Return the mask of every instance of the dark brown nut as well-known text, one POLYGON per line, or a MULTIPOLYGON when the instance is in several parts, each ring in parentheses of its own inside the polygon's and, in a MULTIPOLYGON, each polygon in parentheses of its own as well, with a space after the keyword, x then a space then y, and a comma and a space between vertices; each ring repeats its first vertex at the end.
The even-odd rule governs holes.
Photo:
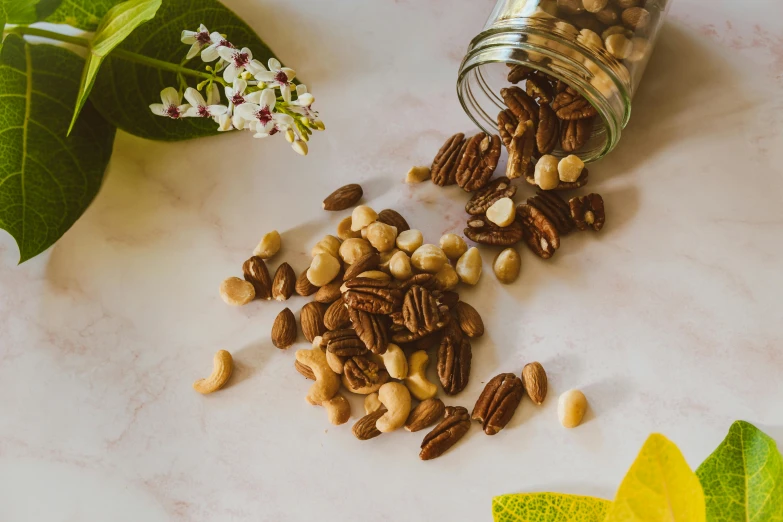
POLYGON ((442 292, 442 296, 438 297, 438 302, 446 306, 451 310, 456 306, 459 301, 459 294, 452 291, 442 292))
POLYGON ((366 278, 355 278, 346 282, 345 285, 348 289, 344 294, 343 298, 349 307, 367 312, 373 314, 380 314, 387 315, 400 308, 402 304, 402 294, 399 289, 393 287, 393 283, 389 281, 384 281, 366 278))
POLYGON ((388 318, 381 315, 372 314, 351 308, 348 310, 350 321, 357 335, 367 348, 374 353, 380 355, 386 352, 389 343, 388 330, 388 318))
POLYGON ((398 234, 411 229, 404 217, 395 210, 391 209, 383 209, 378 215, 378 221, 379 221, 388 225, 396 227, 398 234))
POLYGON ((605 212, 603 198, 598 194, 592 193, 585 196, 575 197, 569 200, 570 213, 576 225, 579 230, 585 230, 589 227, 596 231, 601 230, 605 223, 605 212))
POLYGON ((440 149, 436 155, 431 166, 431 177, 433 182, 440 186, 450 185, 456 183, 456 172, 464 151, 465 137, 463 133, 457 133, 449 138, 440 149))
POLYGON ((271 334, 273 345, 280 349, 285 349, 289 347, 295 342, 297 334, 296 321, 294 314, 289 308, 284 308, 277 316, 273 323, 271 334))
POLYGON ((532 120, 521 121, 512 135, 511 143, 508 148, 508 159, 506 171, 506 176, 510 179, 515 179, 523 176, 529 169, 532 163, 533 154, 536 149, 536 132, 532 120))
POLYGON ((316 302, 326 304, 330 304, 342 297, 342 293, 340 289, 342 284, 341 278, 337 277, 331 282, 319 288, 313 297, 316 302))
POLYGON ((289 264, 284 262, 276 270, 272 283, 271 294, 274 299, 280 301, 284 301, 290 298, 294 293, 296 282, 296 275, 292 268, 289 264))
MULTIPOLYGON (((560 121, 551 107, 547 104, 542 104, 539 108, 539 124, 536 130, 536 145, 539 155, 549 154, 554 150, 558 143, 560 135, 560 121)), ((574 120, 577 122, 585 120, 574 120)))
POLYGON ((296 371, 306 378, 311 380, 315 380, 315 376, 311 368, 296 360, 294 364, 296 371))
POLYGON ((468 339, 460 335, 451 335, 447 333, 443 337, 437 353, 437 370, 439 379, 445 393, 449 395, 454 395, 460 392, 467 386, 469 379, 472 356, 472 351, 470 343, 468 339))
POLYGON ((567 15, 573 15, 578 14, 584 12, 584 8, 582 4, 581 0, 557 0, 558 12, 567 15))
MULTIPOLYGON (((558 185, 549 191, 556 191, 573 190, 581 187, 587 184, 589 178, 588 177, 589 173, 587 168, 584 168, 579 178, 574 182, 566 182, 560 181, 558 185)), ((532 185, 537 185, 535 179, 533 171, 529 171, 525 177, 526 182, 532 185)))
POLYGON ((608 26, 616 25, 620 19, 620 15, 618 10, 612 5, 607 5, 606 7, 594 14, 595 18, 601 23, 608 26))
POLYGON ((367 349, 363 342, 358 337, 356 333, 353 329, 348 328, 337 330, 325 332, 322 336, 322 343, 326 343, 326 350, 336 355, 343 357, 348 357, 358 355, 362 355, 366 353, 367 349))
POLYGON ((263 259, 258 256, 253 256, 245 261, 242 267, 244 275, 244 279, 252 284, 255 290, 255 297, 259 299, 264 299, 269 300, 272 296, 272 282, 266 265, 263 259))
POLYGON ((515 64, 506 64, 511 69, 508 73, 507 80, 510 83, 515 84, 527 78, 534 71, 531 68, 523 65, 515 64))
POLYGON ((598 111, 582 96, 578 94, 571 94, 567 90, 556 95, 552 103, 552 108, 555 112, 558 118, 562 120, 575 120, 589 118, 596 116, 598 111))
POLYGON ((295 290, 298 295, 306 297, 311 295, 317 292, 319 288, 311 283, 307 277, 307 273, 308 269, 306 269, 298 276, 295 286, 295 290))
POLYGON ((380 381, 380 369, 379 365, 371 361, 366 357, 362 355, 357 356, 353 356, 346 360, 343 368, 343 372, 352 389, 356 389, 368 387, 380 381))
POLYGON ((417 274, 406 281, 399 283, 398 288, 403 294, 410 288, 413 286, 421 286, 432 291, 437 289, 437 282, 434 275, 435 274, 424 273, 420 274, 417 274))
POLYGON ((446 409, 444 404, 440 399, 434 398, 430 398, 419 403, 410 413, 404 427, 408 432, 416 432, 428 427, 437 421, 443 418, 446 409))
POLYGON ((498 113, 497 124, 498 132, 505 147, 509 147, 511 143, 512 135, 518 125, 518 120, 510 109, 506 109, 498 113))
POLYGON ((554 95, 553 86, 544 78, 537 75, 531 75, 526 81, 526 93, 540 103, 538 104, 547 104, 552 102, 554 95))
POLYGON ((638 6, 641 4, 646 3, 642 0, 613 0, 614 4, 615 4, 621 9, 625 9, 638 6))
MULTIPOLYGON (((411 343, 416 343, 434 334, 435 332, 424 329, 422 329, 416 332, 411 332, 405 325, 393 324, 390 328, 391 338, 392 342, 401 345, 411 343)), ((447 320, 437 324, 442 328, 447 325, 449 321, 447 320)), ((447 317, 448 311, 444 306, 440 313, 447 317)))
POLYGON ((436 331, 442 328, 445 321, 441 316, 438 303, 435 297, 427 289, 420 286, 412 286, 406 293, 404 298, 402 310, 404 324, 410 332, 417 332, 424 330, 431 332, 436 331))
POLYGON ((465 236, 477 243, 495 246, 510 246, 520 241, 524 235, 522 229, 516 221, 507 227, 499 227, 491 222, 483 216, 474 216, 467 223, 468 227, 464 229, 465 236))
POLYGON ((341 211, 349 208, 355 205, 361 198, 363 194, 363 190, 361 186, 357 184, 349 184, 339 188, 329 195, 323 202, 323 209, 329 211, 341 211))
POLYGON ((304 305, 300 312, 300 321, 302 332, 308 341, 312 342, 315 337, 323 335, 327 330, 324 324, 324 307, 321 303, 315 302, 311 302, 304 305))
POLYGON ((484 333, 485 329, 483 321, 479 313, 469 304, 463 301, 459 301, 455 308, 455 315, 459 326, 462 332, 467 336, 471 338, 481 337, 484 333))
POLYGON ((466 212, 471 215, 483 215, 490 206, 498 200, 504 198, 513 198, 517 191, 517 187, 512 185, 507 177, 499 177, 485 187, 474 193, 470 200, 467 203, 465 207, 466 212))
POLYGON ((573 15, 568 18, 568 21, 578 28, 581 29, 588 29, 600 35, 603 30, 605 30, 605 26, 597 20, 593 14, 585 12, 573 15))
POLYGON ((517 220, 520 224, 524 232, 524 241, 535 254, 544 259, 549 259, 553 255, 560 244, 560 239, 557 230, 550 220, 548 220, 544 214, 534 207, 524 204, 517 205, 517 220))
POLYGON ((326 311, 324 315, 324 325, 329 331, 340 329, 350 324, 350 318, 348 308, 342 299, 333 302, 326 311))
POLYGON ((509 422, 523 397, 524 389, 522 380, 512 373, 503 373, 494 377, 488 382, 477 401, 472 413, 472 419, 482 423, 484 431, 487 435, 494 435, 503 429, 509 422))
POLYGON ((574 152, 580 149, 589 139, 593 128, 594 118, 565 121, 560 125, 560 140, 561 148, 566 152, 574 152))
POLYGON ((388 410, 382 406, 379 409, 363 417, 356 422, 352 428, 352 432, 357 439, 362 440, 369 440, 382 434, 376 427, 376 423, 388 410))
POLYGON ((488 136, 484 133, 480 133, 470 138, 466 143, 466 147, 456 173, 456 181, 463 190, 470 192, 483 188, 489 181, 497 166, 501 151, 501 144, 499 135, 488 136))
POLYGON ((445 327, 444 330, 434 332, 414 341, 409 345, 412 350, 417 351, 423 350, 428 351, 440 345, 445 327))
POLYGON ((444 419, 429 433, 425 437, 421 445, 420 460, 430 460, 440 456, 453 446, 466 434, 470 427, 471 422, 466 408, 457 406, 459 407, 447 407, 445 413, 444 419))
POLYGON ((651 17, 649 11, 641 7, 632 7, 623 10, 621 17, 623 24, 627 27, 633 30, 638 30, 646 28, 650 21, 651 17))
POLYGON ((538 190, 536 196, 527 199, 527 204, 534 207, 543 213, 555 226, 560 236, 568 234, 575 226, 571 213, 569 205, 562 198, 552 191, 546 191, 538 190))
POLYGON ((362 256, 356 260, 347 268, 343 276, 343 280, 346 281, 353 279, 360 274, 364 272, 377 269, 380 262, 380 255, 376 252, 371 252, 362 256))
POLYGON ((521 121, 529 120, 533 120, 534 126, 538 125, 538 104, 519 87, 514 86, 507 88, 501 89, 500 93, 506 105, 512 112, 517 119, 521 121))

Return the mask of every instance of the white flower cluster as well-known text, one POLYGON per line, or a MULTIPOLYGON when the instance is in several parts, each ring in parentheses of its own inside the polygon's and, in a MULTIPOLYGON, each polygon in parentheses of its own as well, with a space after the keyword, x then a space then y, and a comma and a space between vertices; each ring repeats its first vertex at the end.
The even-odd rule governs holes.
MULTIPOLYGON (((251 130, 256 138, 262 138, 279 133, 284 135, 295 151, 303 155, 308 154, 307 141, 314 130, 324 130, 324 123, 317 119, 318 113, 311 108, 314 98, 303 84, 294 86, 295 70, 282 66, 278 60, 270 58, 266 67, 259 61, 253 58, 249 48, 238 49, 217 32, 210 33, 202 23, 197 31, 182 31, 181 42, 191 45, 186 58, 191 59, 200 53, 203 62, 216 62, 214 66, 207 66, 207 79, 198 84, 197 88, 186 87, 183 94, 187 104, 182 104, 182 91, 170 86, 161 91, 161 103, 149 105, 151 110, 156 115, 177 119, 184 117, 212 118, 218 125, 218 131, 239 130, 251 130), (221 104, 220 88, 218 84, 224 87, 227 105, 221 104), (206 93, 206 100, 201 93, 200 89, 206 93)), ((180 83, 185 86, 184 78, 180 75, 180 83)))

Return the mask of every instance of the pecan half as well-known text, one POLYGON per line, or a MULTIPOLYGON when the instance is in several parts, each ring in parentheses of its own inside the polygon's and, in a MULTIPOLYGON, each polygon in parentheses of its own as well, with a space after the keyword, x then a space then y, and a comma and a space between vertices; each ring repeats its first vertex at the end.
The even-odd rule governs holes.
POLYGON ((403 216, 393 209, 384 209, 378 213, 378 221, 379 221, 388 225, 396 227, 398 234, 411 228, 403 216))
POLYGON ((393 288, 391 281, 384 281, 367 278, 355 278, 346 282, 345 285, 348 289, 344 294, 343 298, 350 307, 373 314, 390 314, 401 306, 402 302, 402 294, 399 289, 393 288))
POLYGON ((531 164, 533 154, 536 148, 536 141, 534 125, 532 120, 519 121, 520 122, 511 137, 511 141, 508 147, 508 159, 506 171, 506 175, 509 179, 513 179, 521 177, 528 171, 531 164))
POLYGON ((582 96, 578 94, 572 94, 566 90, 556 95, 552 103, 552 108, 555 112, 558 118, 562 120, 575 120, 589 118, 596 116, 598 111, 582 96))
POLYGON ((466 204, 465 209, 468 214, 473 215, 483 215, 490 206, 498 200, 505 197, 512 198, 516 193, 517 187, 512 185, 507 177, 501 177, 496 179, 482 189, 474 193, 470 200, 466 204))
POLYGON ((418 332, 423 329, 429 332, 438 330, 443 327, 444 321, 440 314, 439 305, 436 299, 427 289, 420 286, 412 286, 406 293, 404 298, 402 311, 404 324, 410 332, 418 332))
POLYGON ((470 138, 466 143, 466 147, 456 173, 456 181, 463 190, 470 192, 483 188, 487 183, 496 169, 501 151, 501 144, 499 135, 488 136, 484 133, 480 133, 470 138))
MULTIPOLYGON (((574 182, 566 182, 560 181, 557 187, 554 188, 549 191, 557 191, 572 190, 586 185, 588 181, 588 169, 584 168, 579 178, 574 182)), ((526 173, 525 178, 526 182, 532 185, 536 185, 534 174, 534 169, 531 169, 526 173)))
POLYGON ((501 89, 500 93, 506 105, 516 117, 519 121, 532 120, 535 127, 538 122, 538 104, 519 87, 514 86, 507 88, 501 89))
POLYGON ((541 211, 555 226, 558 232, 561 236, 569 233, 575 226, 574 220, 571 216, 571 211, 568 204, 559 196, 555 192, 538 190, 536 196, 527 199, 527 204, 541 211))
POLYGON ((464 389, 468 385, 472 356, 472 349, 469 341, 465 336, 453 334, 454 329, 450 329, 443 337, 437 353, 437 366, 438 376, 444 391, 449 395, 455 395, 464 389))
POLYGON ((388 411, 385 407, 381 406, 379 409, 363 417, 356 422, 352 428, 352 431, 355 437, 360 440, 369 440, 382 434, 376 427, 376 421, 388 411))
POLYGON ((436 329, 435 331, 424 328, 412 333, 406 326, 397 324, 392 325, 390 329, 392 342, 399 344, 406 344, 416 342, 429 337, 437 331, 448 325, 450 321, 447 308, 444 305, 439 312, 444 318, 443 322, 436 323, 436 329))
POLYGON ((539 104, 547 104, 552 102, 554 96, 553 87, 546 79, 541 76, 535 75, 531 75, 526 80, 526 94, 539 102, 539 104))
POLYGON ((339 356, 345 357, 361 355, 367 352, 366 346, 359 338, 353 329, 342 329, 325 332, 322 337, 322 342, 326 344, 326 350, 339 356))
POLYGON ((521 204, 517 206, 517 222, 520 223, 524 235, 524 239, 529 248, 540 257, 544 259, 549 259, 553 255, 560 244, 560 239, 556 228, 543 213, 534 207, 526 204, 521 204))
POLYGON ((605 223, 605 212, 603 198, 598 194, 592 193, 585 196, 574 197, 569 200, 570 213, 575 222, 576 226, 579 230, 585 230, 589 227, 596 231, 600 231, 605 223))
POLYGON ((354 261, 346 270, 343 276, 343 281, 348 281, 355 278, 355 277, 364 272, 376 269, 380 263, 380 255, 376 252, 372 252, 362 256, 354 261))
POLYGON ((506 64, 511 69, 508 73, 507 80, 510 83, 515 84, 527 78, 533 72, 532 68, 523 65, 515 64, 506 64))
POLYGON ((266 265, 263 259, 258 256, 252 256, 242 266, 244 275, 244 279, 252 284, 254 288, 256 298, 269 300, 272 296, 272 280, 270 276, 266 265))
POLYGON ((347 380, 353 389, 368 387, 380 381, 379 365, 362 355, 352 357, 345 361, 343 372, 347 380))
POLYGON ((432 291, 437 288, 437 282, 433 274, 425 273, 415 275, 406 281, 399 283, 398 288, 400 291, 404 293, 413 286, 421 286, 432 291))
POLYGON ((351 322, 359 338, 370 351, 377 354, 382 354, 386 352, 389 343, 388 336, 388 319, 384 316, 372 314, 351 308, 348 311, 351 322))
POLYGON ((472 419, 482 423, 484 431, 487 435, 494 435, 503 429, 511 419, 524 394, 524 388, 521 379, 512 373, 503 373, 494 377, 488 382, 477 401, 472 412, 472 419))
POLYGON ((323 321, 326 327, 329 331, 340 329, 350 324, 349 310, 342 299, 338 299, 337 301, 333 302, 325 312, 323 321))
POLYGON ((566 152, 574 152, 580 149, 589 139, 592 131, 594 118, 565 121, 561 124, 560 131, 560 140, 561 148, 566 152))
POLYGON ((440 149, 436 155, 431 166, 431 178, 434 183, 440 186, 450 185, 456 183, 456 177, 457 169, 463 154, 466 141, 463 133, 457 133, 449 138, 440 149))
POLYGON ((496 246, 510 246, 520 241, 524 235, 521 226, 516 221, 506 227, 499 227, 491 222, 484 216, 474 216, 467 223, 468 227, 464 229, 465 236, 477 243, 496 246))
POLYGON ((458 406, 459 407, 447 407, 445 413, 445 418, 430 431, 422 441, 420 455, 420 460, 430 460, 440 456, 453 446, 466 434, 470 427, 470 418, 466 408, 458 406))
POLYGON ((438 298, 439 303, 446 306, 451 310, 456 306, 460 299, 459 294, 453 291, 446 291, 441 294, 438 298))
MULTIPOLYGON (((550 154, 557 146, 560 135, 560 121, 551 107, 547 104, 542 104, 539 108, 539 124, 536 130, 536 143, 537 149, 540 155, 550 154)), ((574 120, 577 121, 585 121, 583 120, 574 120)))
POLYGON ((518 120, 517 118, 510 109, 505 109, 498 114, 497 123, 498 132, 505 147, 509 147, 511 143, 512 135, 518 124, 518 120))

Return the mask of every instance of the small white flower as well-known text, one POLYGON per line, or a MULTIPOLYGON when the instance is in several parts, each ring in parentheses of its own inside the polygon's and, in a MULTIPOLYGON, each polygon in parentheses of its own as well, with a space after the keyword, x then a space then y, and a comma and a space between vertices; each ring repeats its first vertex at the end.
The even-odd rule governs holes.
POLYGON ((252 75, 265 71, 264 66, 257 60, 253 60, 251 51, 247 47, 240 50, 226 47, 218 47, 217 51, 220 57, 228 63, 223 73, 223 77, 227 82, 231 83, 247 69, 252 75))
POLYGON ((297 99, 292 101, 291 96, 290 88, 282 88, 281 92, 285 102, 288 104, 291 111, 302 115, 311 120, 317 119, 318 114, 316 111, 312 110, 310 106, 315 102, 314 98, 311 94, 307 92, 307 88, 304 84, 296 85, 297 99))
POLYGON ((264 70, 253 75, 258 81, 266 83, 268 85, 277 87, 281 89, 288 86, 294 78, 296 73, 293 69, 282 67, 279 61, 271 57, 268 62, 269 71, 264 70))
POLYGON ((190 59, 196 56, 200 52, 202 48, 210 44, 211 40, 210 34, 206 27, 201 23, 197 31, 193 31, 183 30, 181 34, 181 41, 186 44, 192 44, 186 58, 190 59))
POLYGON ((202 117, 206 118, 219 116, 228 112, 228 107, 219 103, 220 101, 219 89, 216 83, 212 83, 208 89, 206 102, 198 91, 191 87, 187 88, 184 95, 186 100, 190 103, 191 107, 186 112, 183 116, 190 117, 202 117))
POLYGON ((190 108, 190 104, 181 104, 181 97, 179 92, 172 87, 167 87, 161 91, 162 104, 153 104, 149 105, 150 110, 156 115, 168 117, 174 119, 178 119, 184 116, 185 114, 190 108))
POLYGON ((249 123, 248 127, 255 132, 254 137, 262 138, 281 132, 285 132, 294 125, 294 121, 292 117, 285 114, 273 112, 275 107, 276 97, 274 89, 267 89, 252 93, 246 97, 246 102, 236 108, 236 114, 238 115, 249 123))
POLYGON ((201 57, 204 62, 211 62, 217 60, 220 56, 218 51, 221 47, 225 47, 231 49, 235 47, 218 32, 212 32, 209 36, 211 44, 204 48, 201 53, 201 57))

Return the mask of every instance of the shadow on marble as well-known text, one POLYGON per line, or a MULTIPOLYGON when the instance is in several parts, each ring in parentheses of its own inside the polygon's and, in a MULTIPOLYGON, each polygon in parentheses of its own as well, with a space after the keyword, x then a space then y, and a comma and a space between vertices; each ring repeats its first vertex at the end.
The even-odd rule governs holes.
POLYGON ((615 376, 585 385, 580 388, 588 400, 588 409, 583 420, 582 424, 586 424, 598 417, 602 417, 628 400, 632 394, 634 389, 630 380, 620 376, 615 376))
POLYGON ((244 381, 254 376, 258 371, 262 369, 270 358, 279 351, 273 346, 270 340, 264 340, 251 343, 241 348, 233 353, 235 367, 228 386, 235 386, 244 381))

